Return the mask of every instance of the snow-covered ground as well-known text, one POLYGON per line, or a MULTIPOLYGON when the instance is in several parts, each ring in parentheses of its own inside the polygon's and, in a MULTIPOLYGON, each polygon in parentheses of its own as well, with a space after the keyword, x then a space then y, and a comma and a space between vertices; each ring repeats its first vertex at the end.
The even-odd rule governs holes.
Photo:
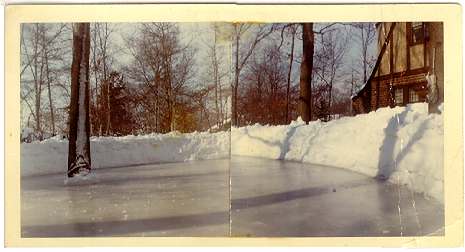
MULTIPOLYGON (((91 156, 92 168, 113 167, 132 165, 156 163, 181 162, 194 160, 217 159, 229 158, 230 154, 230 131, 224 131, 216 133, 199 132, 184 134, 174 132, 166 134, 154 134, 139 136, 109 137, 95 137, 91 138, 91 156)), ((64 175, 67 169, 68 141, 55 137, 40 142, 26 143, 21 143, 21 175, 24 176, 63 172, 64 175)))
POLYGON ((388 178, 390 182, 406 185, 413 190, 425 194, 443 202, 443 115, 427 114, 427 104, 413 104, 406 107, 382 108, 368 114, 363 114, 352 117, 346 117, 325 123, 319 121, 311 122, 308 126, 300 120, 294 121, 290 125, 274 126, 263 126, 258 124, 239 128, 232 128, 231 135, 231 155, 238 155, 297 161, 334 166, 348 169, 368 175, 388 178))

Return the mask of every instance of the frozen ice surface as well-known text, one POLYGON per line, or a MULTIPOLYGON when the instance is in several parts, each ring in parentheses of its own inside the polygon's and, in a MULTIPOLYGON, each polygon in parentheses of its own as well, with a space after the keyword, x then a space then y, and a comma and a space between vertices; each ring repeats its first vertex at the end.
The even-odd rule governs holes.
POLYGON ((413 192, 405 186, 396 185, 386 181, 382 182, 368 176, 348 170, 327 166, 296 162, 244 157, 233 157, 230 165, 231 169, 231 188, 232 200, 231 204, 232 236, 273 237, 319 237, 324 236, 343 237, 370 236, 409 236, 444 235, 444 209, 442 203, 430 198, 426 198, 421 194, 413 192))
POLYGON ((68 177, 66 174, 64 181, 64 185, 72 186, 77 185, 84 185, 95 184, 99 182, 97 175, 91 171, 80 171, 82 172, 76 174, 72 177, 68 177))
POLYGON ((112 168, 102 168, 94 170, 89 175, 91 179, 72 184, 64 185, 63 180, 64 173, 27 176, 21 176, 21 215, 22 237, 69 237, 92 236, 227 236, 229 232, 229 196, 228 159, 179 163, 112 168))
POLYGON ((410 190, 406 187, 379 181, 365 175, 338 168, 297 162, 241 157, 234 157, 230 160, 215 160, 101 169, 93 171, 98 178, 98 183, 63 185, 62 175, 52 175, 22 176, 21 181, 21 220, 23 237, 135 236, 229 236, 229 168, 232 176, 231 226, 232 236, 393 236, 408 235, 442 234, 441 229, 444 225, 443 204, 410 190), (399 215, 398 206, 402 209, 399 215))

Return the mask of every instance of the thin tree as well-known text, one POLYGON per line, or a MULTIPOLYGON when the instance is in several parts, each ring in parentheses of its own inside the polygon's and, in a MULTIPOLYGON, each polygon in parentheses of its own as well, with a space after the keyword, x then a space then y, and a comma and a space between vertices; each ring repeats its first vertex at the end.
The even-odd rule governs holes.
POLYGON ((243 68, 246 64, 249 58, 259 43, 273 32, 275 28, 273 24, 269 29, 266 25, 257 25, 242 23, 233 23, 233 39, 235 46, 235 50, 234 55, 235 59, 234 74, 234 83, 232 83, 232 119, 231 121, 233 126, 238 125, 238 115, 237 108, 238 90, 240 74, 243 68), (254 35, 249 45, 242 54, 241 50, 241 40, 243 35, 248 32, 253 32, 254 35), (255 26, 256 31, 251 31, 249 30, 255 26))
POLYGON ((48 54, 45 50, 44 52, 45 68, 46 75, 47 89, 48 91, 49 105, 51 120, 52 136, 56 135, 55 134, 55 117, 53 105, 51 87, 50 71, 49 67, 48 54))
MULTIPOLYGON (((41 99, 43 80, 43 66, 44 66, 40 50, 41 42, 40 27, 38 23, 35 23, 32 28, 31 41, 32 45, 32 52, 30 53, 26 44, 25 40, 24 31, 22 38, 22 48, 24 48, 26 59, 26 66, 30 67, 30 72, 32 76, 33 82, 33 90, 32 92, 34 96, 34 110, 29 103, 27 103, 31 108, 31 112, 35 120, 35 124, 34 131, 38 136, 41 141, 43 134, 41 124, 41 99)), ((25 100, 27 96, 23 96, 25 100)))
POLYGON ((180 29, 176 24, 168 23, 144 23, 139 26, 140 28, 135 35, 126 39, 127 48, 135 63, 128 68, 129 72, 128 76, 134 80, 140 86, 142 99, 140 99, 142 104, 144 116, 147 117, 144 123, 150 128, 155 131, 165 133, 170 131, 181 130, 176 123, 180 118, 176 112, 186 105, 181 99, 183 94, 190 91, 188 88, 192 78, 194 64, 193 63, 195 51, 189 44, 181 43, 180 36, 180 29))
POLYGON ((363 83, 366 83, 368 76, 368 72, 374 62, 374 58, 369 56, 369 50, 376 38, 376 29, 373 23, 356 23, 351 25, 358 31, 353 35, 358 41, 360 45, 361 53, 360 59, 363 73, 363 83))
POLYGON ((94 89, 92 102, 93 108, 97 111, 94 115, 92 124, 94 127, 92 128, 93 134, 103 135, 107 135, 111 134, 111 125, 110 88, 108 84, 109 80, 108 80, 110 72, 112 71, 110 66, 113 61, 112 53, 114 53, 112 50, 111 37, 114 31, 108 23, 94 23, 92 27, 91 50, 92 48, 92 72, 94 79, 94 89))
POLYGON ((322 90, 326 90, 326 98, 320 100, 325 104, 326 110, 325 120, 331 119, 331 107, 333 100, 333 89, 334 83, 338 81, 342 76, 341 72, 343 65, 343 59, 345 54, 347 42, 347 37, 338 29, 330 30, 325 33, 320 33, 321 37, 318 41, 320 45, 315 57, 318 65, 315 67, 313 72, 317 75, 317 79, 321 81, 323 85, 327 86, 322 90), (323 101, 327 99, 327 102, 323 101))
MULTIPOLYGON (((52 81, 50 76, 51 74, 49 58, 49 55, 53 49, 52 43, 53 41, 48 38, 46 34, 48 32, 47 31, 44 26, 41 31, 42 39, 43 56, 45 67, 45 77, 47 85, 49 104, 51 123, 51 133, 53 137, 56 133, 55 128, 55 116, 52 95, 51 83, 52 81)), ((59 30, 57 34, 61 33, 61 30, 62 32, 64 26, 62 26, 59 30)), ((56 34, 52 39, 57 36, 56 34)))
POLYGON ((290 101, 290 89, 292 70, 294 58, 295 37, 296 35, 297 29, 296 25, 292 24, 291 26, 290 24, 291 42, 291 46, 289 58, 289 68, 287 77, 286 96, 286 115, 285 122, 288 123, 290 122, 290 113, 289 109, 290 101))
POLYGON ((214 108, 217 128, 221 128, 224 122, 225 118, 224 112, 223 89, 223 81, 227 74, 229 73, 225 71, 225 62, 224 58, 222 54, 223 49, 221 43, 221 24, 213 23, 210 28, 213 33, 213 42, 210 40, 204 42, 204 43, 208 49, 208 61, 209 65, 206 73, 206 77, 207 81, 212 83, 214 94, 214 108))
POLYGON ((52 136, 56 134, 56 117, 55 102, 52 90, 54 86, 60 87, 61 63, 65 58, 66 50, 63 46, 62 35, 66 30, 67 24, 54 25, 46 24, 26 24, 21 26, 21 71, 20 75, 21 83, 21 102, 25 103, 30 111, 28 114, 34 119, 34 131, 38 139, 43 139, 45 133, 50 133, 52 136), (50 117, 48 119, 44 109, 48 102, 50 117), (47 102, 44 102, 42 97, 43 91, 47 91, 47 102), (45 130, 49 127, 49 131, 45 130))
POLYGON ((38 41, 37 37, 38 31, 38 24, 35 24, 31 29, 32 34, 30 40, 32 44, 32 52, 29 52, 29 47, 26 43, 26 38, 25 25, 21 25, 21 49, 23 52, 25 62, 22 61, 23 69, 21 72, 21 80, 25 74, 28 67, 32 76, 33 87, 30 91, 26 91, 26 86, 24 86, 25 81, 22 80, 22 89, 21 100, 25 102, 29 108, 35 122, 34 129, 34 133, 39 133, 41 129, 40 128, 40 109, 38 110, 37 102, 40 107, 40 99, 37 99, 36 93, 42 91, 38 89, 40 81, 38 80, 37 67, 34 63, 37 63, 38 53, 38 41), (28 96, 34 95, 34 107, 28 100, 28 96))

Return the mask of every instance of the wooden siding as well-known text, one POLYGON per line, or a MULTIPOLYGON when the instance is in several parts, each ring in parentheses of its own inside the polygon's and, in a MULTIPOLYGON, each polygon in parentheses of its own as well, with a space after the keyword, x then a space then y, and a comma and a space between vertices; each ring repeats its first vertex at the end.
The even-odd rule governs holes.
POLYGON ((398 23, 394 32, 393 37, 393 58, 394 72, 402 72, 407 70, 407 55, 406 50, 407 46, 407 42, 406 23, 398 23))
MULTIPOLYGON (((434 53, 434 73, 437 77, 440 100, 443 101, 443 87, 444 83, 443 68, 444 61, 443 56, 443 27, 442 23, 435 22, 424 23, 425 32, 423 42, 418 42, 412 45, 412 38, 411 23, 396 23, 393 33, 385 52, 381 57, 379 66, 371 76, 367 84, 353 99, 353 114, 366 113, 381 107, 391 106, 395 106, 394 89, 402 89, 404 94, 403 105, 410 102, 409 97, 410 90, 415 90, 420 102, 426 101, 427 93, 427 86, 426 77, 427 73, 432 73, 432 62, 434 53)), ((378 45, 380 49, 385 41, 392 23, 382 23, 378 26, 378 45)))

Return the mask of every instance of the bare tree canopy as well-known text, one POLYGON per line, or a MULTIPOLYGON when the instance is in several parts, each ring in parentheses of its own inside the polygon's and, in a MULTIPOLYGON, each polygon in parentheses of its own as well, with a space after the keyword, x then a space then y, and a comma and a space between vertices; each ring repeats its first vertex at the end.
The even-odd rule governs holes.
MULTIPOLYGON (((301 116, 304 121, 319 119, 330 120, 338 115, 350 115, 350 96, 363 84, 373 65, 373 55, 372 50, 376 37, 373 23, 284 23, 280 24, 228 23, 184 24, 176 23, 140 23, 130 24, 90 23, 89 86, 90 135, 97 136, 156 133, 227 130, 231 125, 238 126, 257 122, 267 124, 287 124, 301 116)), ((68 24, 23 24, 21 28, 21 125, 34 133, 33 139, 42 139, 56 135, 68 135, 70 100, 72 91, 69 73, 72 59, 72 26, 68 24)))

